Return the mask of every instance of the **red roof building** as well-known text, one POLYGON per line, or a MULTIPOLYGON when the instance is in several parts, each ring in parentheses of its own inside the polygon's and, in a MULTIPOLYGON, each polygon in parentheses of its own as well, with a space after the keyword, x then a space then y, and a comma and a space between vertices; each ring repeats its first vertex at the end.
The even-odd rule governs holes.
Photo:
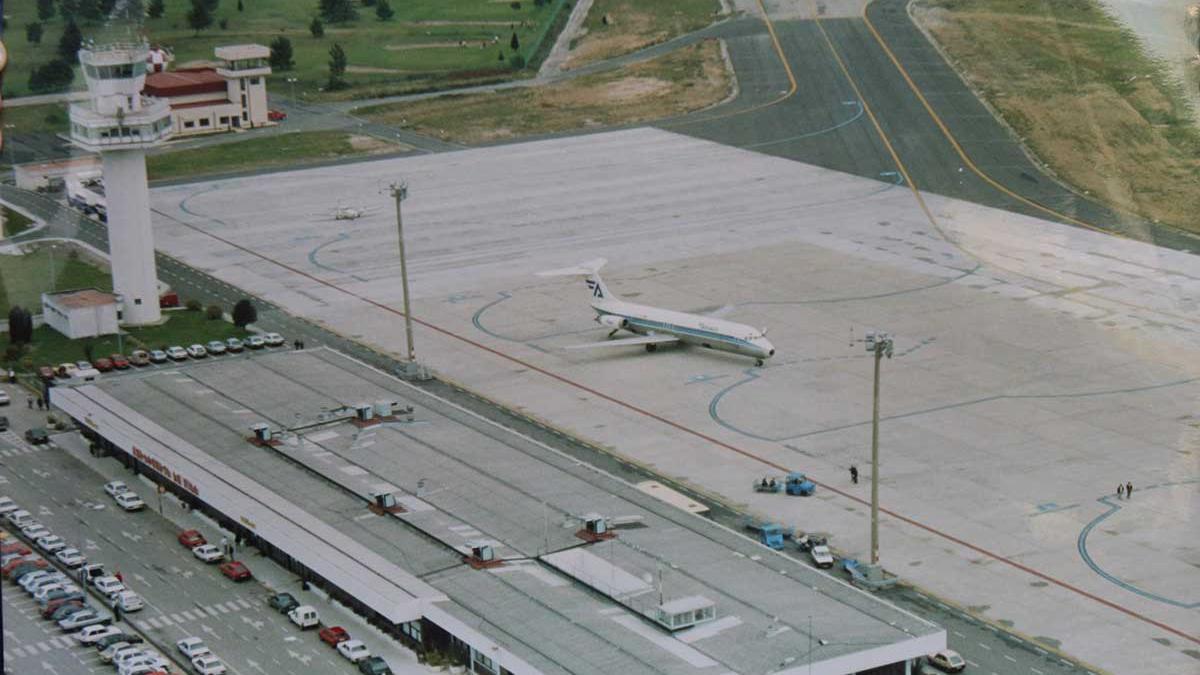
POLYGON ((182 68, 171 71, 148 68, 143 94, 164 99, 170 104, 174 135, 185 136, 261 126, 269 123, 265 82, 265 78, 271 71, 267 61, 270 49, 261 45, 248 44, 217 47, 215 53, 220 62, 218 67, 182 68))

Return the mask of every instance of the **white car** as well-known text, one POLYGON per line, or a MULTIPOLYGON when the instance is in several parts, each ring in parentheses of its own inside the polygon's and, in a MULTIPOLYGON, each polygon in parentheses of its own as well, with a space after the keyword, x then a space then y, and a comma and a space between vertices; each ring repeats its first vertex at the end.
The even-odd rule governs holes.
POLYGON ((29 511, 22 509, 17 509, 6 514, 6 520, 20 528, 33 521, 32 515, 29 511))
POLYGON ((816 566, 820 568, 831 568, 834 563, 834 559, 830 550, 827 545, 818 545, 812 547, 809 552, 811 558, 816 566))
POLYGON ((214 355, 224 354, 227 350, 227 346, 226 343, 218 340, 214 340, 207 343, 205 347, 208 353, 214 355))
POLYGON ((188 357, 188 352, 182 347, 177 345, 169 347, 166 351, 167 357, 175 361, 185 361, 188 357))
POLYGON ((109 625, 92 625, 84 628, 74 636, 81 644, 92 644, 105 637, 118 634, 122 632, 119 628, 109 625))
POLYGON ((41 604, 45 602, 48 595, 57 591, 63 591, 64 593, 77 592, 79 589, 75 586, 67 582, 61 582, 42 585, 37 588, 33 594, 33 598, 41 604))
POLYGON ((18 505, 9 497, 0 497, 0 515, 6 515, 19 509, 18 505))
POLYGON ((341 655, 353 663, 369 658, 371 654, 369 650, 362 641, 355 639, 351 639, 338 643, 336 649, 341 655))
POLYGON ((226 339, 225 344, 228 352, 237 353, 243 351, 244 347, 243 341, 235 337, 226 339))
POLYGON ((64 565, 72 569, 77 568, 85 564, 87 559, 77 548, 69 547, 61 550, 55 553, 55 558, 64 565))
POLYGON ((215 656, 210 653, 205 653, 190 660, 196 671, 201 675, 223 675, 228 672, 226 666, 215 656))
POLYGON ((118 670, 119 675, 146 675, 165 668, 170 664, 167 660, 155 652, 151 651, 146 651, 140 656, 127 661, 118 670))
POLYGON ((156 349, 149 352, 149 360, 153 363, 165 363, 170 358, 165 351, 156 349))
POLYGON ((0 406, 6 406, 10 404, 11 400, 7 392, 1 389, 0 390, 0 406))
POLYGON ((66 543, 61 537, 51 534, 45 536, 39 537, 36 541, 37 546, 46 552, 52 554, 62 550, 66 548, 66 543))
POLYGON ((195 557, 207 563, 213 563, 218 562, 224 559, 224 554, 217 546, 210 544, 203 544, 192 549, 192 552, 195 557))
POLYGON ((145 507, 144 501, 135 493, 131 491, 126 491, 115 496, 115 500, 120 507, 127 511, 135 511, 140 510, 145 507))
POLYGON ((117 642, 111 644, 100 652, 100 658, 106 663, 112 663, 115 656, 122 650, 130 648, 130 644, 126 642, 117 642))
POLYGON ((187 658, 192 659, 205 654, 211 654, 211 650, 204 644, 203 640, 197 637, 191 636, 177 641, 176 645, 179 651, 187 658))
POLYGON ((965 669, 966 664, 964 659, 954 650, 946 649, 927 656, 929 663, 941 670, 948 672, 959 672, 965 669))
POLYGON ((256 350, 258 349, 262 349, 266 344, 263 338, 255 335, 247 337, 244 343, 246 347, 256 350))
POLYGON ((109 598, 109 606, 115 610, 118 606, 122 611, 129 612, 135 612, 144 608, 144 603, 142 598, 135 592, 129 590, 125 590, 112 594, 109 598))
POLYGON ((55 574, 55 572, 47 570, 38 570, 21 577, 18 583, 25 590, 29 591, 32 585, 37 581, 48 576, 55 574))
POLYGON ((207 357, 208 353, 204 346, 199 344, 193 344, 188 346, 186 350, 188 356, 198 359, 207 357))
POLYGON ((124 664, 136 658, 144 653, 144 648, 134 645, 130 645, 116 651, 110 661, 115 667, 119 667, 124 664))
POLYGON ((31 540, 36 540, 53 534, 43 525, 36 521, 32 521, 21 528, 23 534, 31 540))
POLYGON ((278 333, 271 332, 265 334, 262 339, 267 346, 280 346, 284 344, 284 338, 278 333))
POLYGON ((26 577, 21 579, 21 585, 28 593, 32 594, 36 593, 38 589, 47 585, 58 584, 60 585, 69 581, 66 575, 56 571, 52 571, 47 573, 38 575, 36 572, 27 576, 36 577, 28 581, 26 577))
POLYGON ((104 485, 104 491, 111 497, 115 497, 119 494, 128 491, 128 486, 122 481, 113 481, 104 485))
POLYGON ((102 595, 109 596, 127 589, 124 584, 113 576, 105 576, 96 579, 92 584, 102 595))

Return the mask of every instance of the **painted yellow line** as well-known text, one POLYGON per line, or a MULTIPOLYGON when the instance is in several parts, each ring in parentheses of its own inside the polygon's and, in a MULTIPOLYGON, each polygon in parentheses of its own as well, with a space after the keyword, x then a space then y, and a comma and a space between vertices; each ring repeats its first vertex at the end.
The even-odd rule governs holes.
POLYGON ((1056 210, 1019 194, 1001 184, 979 168, 968 155, 920 90, 868 17, 867 10, 868 2, 862 10, 862 18, 871 33, 946 138, 967 167, 975 174, 987 183, 1004 194, 1022 203, 1073 224, 1093 230, 1127 238, 1127 235, 1100 227, 1056 210))
POLYGON ((784 52, 766 8, 763 0, 756 0, 763 14, 763 21, 767 28, 775 51, 784 69, 789 81, 789 90, 775 99, 743 109, 721 114, 692 119, 688 119, 678 122, 666 122, 663 126, 683 126, 723 119, 734 116, 751 113, 777 104, 793 96, 798 91, 798 83, 784 52))

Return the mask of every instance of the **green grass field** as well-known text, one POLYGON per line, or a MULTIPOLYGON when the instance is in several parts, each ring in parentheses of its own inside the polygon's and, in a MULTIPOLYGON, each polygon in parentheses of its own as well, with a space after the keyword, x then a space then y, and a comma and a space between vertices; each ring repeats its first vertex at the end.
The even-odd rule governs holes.
POLYGON ((583 35, 572 40, 571 53, 566 66, 574 67, 628 53, 671 39, 707 26, 719 18, 720 4, 717 0, 594 0, 583 25, 583 35))
MULTIPOLYGON (((121 337, 120 346, 126 354, 135 349, 157 349, 173 345, 185 346, 195 343, 205 343, 212 340, 223 340, 229 337, 245 337, 249 332, 223 320, 208 320, 203 311, 178 310, 164 313, 168 319, 163 325, 125 330, 121 337)), ((35 329, 33 341, 21 359, 30 361, 34 367, 87 359, 85 346, 90 345, 93 358, 106 357, 119 351, 117 336, 113 335, 85 339, 71 340, 47 325, 35 329)))
POLYGON ((0 205, 0 213, 3 217, 3 227, 0 233, 0 238, 6 238, 15 236, 25 231, 32 225, 33 221, 24 215, 5 206, 0 205))
POLYGON ((0 255, 0 316, 6 316, 12 305, 20 305, 34 314, 41 313, 41 294, 45 292, 92 287, 107 291, 111 289, 111 279, 108 271, 69 256, 67 247, 60 245, 53 248, 45 247, 24 255, 0 255))
POLYGON ((304 164, 350 156, 362 156, 402 150, 408 147, 389 143, 373 137, 355 135, 342 131, 314 131, 290 133, 261 137, 237 142, 163 153, 147 157, 147 172, 150 180, 158 180, 279 167, 294 168, 304 164))
MULTIPOLYGON (((282 93, 291 91, 285 77, 297 77, 296 91, 313 97, 328 78, 328 48, 337 41, 347 52, 349 67, 346 79, 353 87, 339 96, 368 95, 434 86, 438 82, 475 78, 488 73, 495 77, 512 77, 507 60, 514 54, 509 45, 512 33, 516 31, 523 56, 528 59, 556 11, 569 11, 564 0, 550 0, 540 7, 532 0, 521 0, 517 10, 510 3, 491 0, 393 0, 394 17, 385 23, 377 20, 372 7, 359 7, 359 19, 346 24, 327 25, 324 38, 312 38, 307 26, 316 12, 317 0, 243 0, 244 12, 237 11, 237 0, 221 0, 214 19, 227 21, 225 30, 215 24, 196 36, 186 23, 189 0, 167 0, 163 18, 145 20, 145 31, 150 40, 173 49, 177 66, 194 60, 212 60, 214 46, 250 42, 267 44, 278 35, 287 36, 292 42, 296 67, 286 75, 269 78, 269 87, 282 93), (506 61, 497 60, 502 52, 506 61)), ((37 20, 34 0, 22 0, 5 6, 9 28, 6 35, 10 61, 4 80, 4 97, 28 94, 29 71, 53 58, 64 27, 64 19, 57 15, 45 23, 45 33, 39 45, 26 42, 25 25, 37 20)), ((100 26, 80 24, 85 37, 96 34, 100 26)), ((74 87, 83 89, 82 76, 77 76, 74 87)))

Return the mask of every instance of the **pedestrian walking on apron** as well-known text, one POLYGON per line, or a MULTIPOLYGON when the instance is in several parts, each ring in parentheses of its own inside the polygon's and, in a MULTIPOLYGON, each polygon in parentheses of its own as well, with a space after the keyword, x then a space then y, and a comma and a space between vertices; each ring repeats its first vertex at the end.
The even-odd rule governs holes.
POLYGON ((1125 487, 1126 499, 1130 499, 1132 495, 1133 487, 1131 482, 1127 482, 1125 487))
POLYGON ((859 473, 857 468, 854 464, 850 468, 850 474, 852 483, 857 484, 858 482, 859 473))
POLYGON ((1119 500, 1123 498, 1124 494, 1124 487, 1122 484, 1118 484, 1117 495, 1119 500))

